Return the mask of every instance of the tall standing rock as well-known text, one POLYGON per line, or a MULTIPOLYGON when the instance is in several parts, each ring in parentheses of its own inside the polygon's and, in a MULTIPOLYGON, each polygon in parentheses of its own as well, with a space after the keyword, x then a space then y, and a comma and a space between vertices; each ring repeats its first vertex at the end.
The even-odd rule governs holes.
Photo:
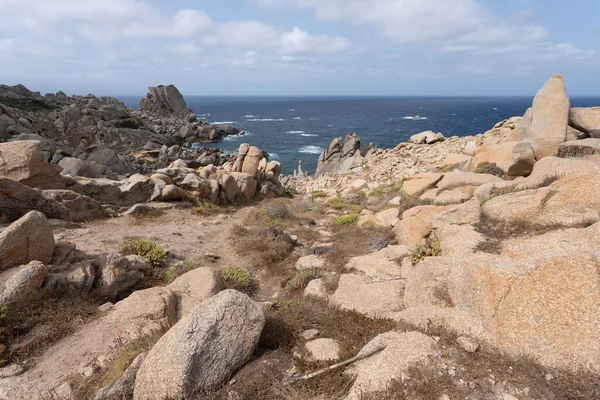
POLYGON ((164 116, 178 115, 187 109, 187 106, 184 97, 174 85, 169 85, 165 86, 161 85, 156 87, 149 87, 149 92, 145 98, 141 99, 139 103, 141 110, 164 116))
POLYGON ((165 334, 153 347, 144 361, 137 375, 134 392, 134 400, 142 400, 174 398, 189 398, 196 393, 213 389, 219 386, 250 359, 258 343, 265 321, 264 311, 261 306, 242 293, 232 290, 226 290, 204 302, 193 312, 182 319, 165 334))
POLYGON ((7 178, 21 183, 31 187, 39 187, 43 189, 63 189, 67 186, 60 174, 62 168, 56 165, 47 163, 41 150, 41 144, 37 141, 14 141, 0 144, 0 178, 7 178))
POLYGON ((556 156, 559 146, 566 141, 569 118, 570 101, 566 94, 565 82, 560 75, 556 75, 546 82, 534 99, 531 113, 532 117, 531 124, 527 129, 525 139, 515 147, 514 152, 519 154, 509 169, 509 175, 526 175, 530 173, 534 162, 548 156, 556 156))

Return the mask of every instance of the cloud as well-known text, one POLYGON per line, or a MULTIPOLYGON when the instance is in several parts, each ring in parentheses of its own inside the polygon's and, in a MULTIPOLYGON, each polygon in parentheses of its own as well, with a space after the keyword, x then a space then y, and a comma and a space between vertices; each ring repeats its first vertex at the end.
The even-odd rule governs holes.
POLYGON ((590 56, 590 51, 578 49, 569 43, 559 44, 551 44, 550 34, 544 26, 533 20, 534 12, 531 8, 515 11, 509 19, 498 18, 480 1, 474 0, 318 0, 249 0, 266 8, 280 8, 289 7, 312 10, 316 19, 325 22, 346 23, 357 27, 370 29, 378 33, 381 38, 398 45, 430 45, 442 52, 463 52, 483 55, 522 53, 533 49, 537 55, 544 50, 556 56, 561 54, 566 57, 590 56))

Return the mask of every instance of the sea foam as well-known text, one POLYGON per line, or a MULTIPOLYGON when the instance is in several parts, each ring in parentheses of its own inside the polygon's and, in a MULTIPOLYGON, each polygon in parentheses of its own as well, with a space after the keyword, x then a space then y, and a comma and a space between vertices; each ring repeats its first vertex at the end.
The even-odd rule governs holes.
POLYGON ((290 131, 286 131, 285 133, 294 134, 304 134, 305 132, 306 131, 298 130, 294 130, 290 131))
POLYGON ((281 121, 285 121, 285 119, 279 118, 281 119, 263 118, 262 119, 256 118, 252 118, 254 119, 249 119, 246 121, 253 122, 268 122, 281 121))
POLYGON ((312 145, 308 145, 310 146, 304 146, 300 148, 298 152, 300 153, 309 154, 319 154, 323 151, 322 150, 320 147, 312 145))

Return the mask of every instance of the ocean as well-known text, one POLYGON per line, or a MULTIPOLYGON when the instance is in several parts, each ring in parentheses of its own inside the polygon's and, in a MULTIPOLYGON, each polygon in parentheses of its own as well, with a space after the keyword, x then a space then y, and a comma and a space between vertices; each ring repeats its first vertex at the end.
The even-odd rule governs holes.
MULTIPOLYGON (((203 143, 202 146, 221 149, 227 153, 235 153, 241 143, 250 143, 268 152, 273 160, 281 161, 283 174, 290 174, 298 165, 298 161, 302 160, 303 170, 314 174, 320 152, 327 148, 333 138, 355 132, 360 136, 363 146, 371 142, 382 148, 392 148, 401 142, 407 141, 411 135, 427 130, 441 132, 446 136, 466 136, 482 133, 490 129, 498 122, 513 116, 523 115, 532 102, 531 97, 220 97, 186 96, 187 106, 197 113, 198 117, 214 124, 229 124, 245 131, 245 136, 231 137, 220 143, 203 143), (420 119, 412 119, 418 115, 420 119)), ((573 107, 600 106, 600 98, 573 97, 571 101, 573 107)), ((120 96, 127 106, 138 109, 138 100, 142 97, 120 96)))

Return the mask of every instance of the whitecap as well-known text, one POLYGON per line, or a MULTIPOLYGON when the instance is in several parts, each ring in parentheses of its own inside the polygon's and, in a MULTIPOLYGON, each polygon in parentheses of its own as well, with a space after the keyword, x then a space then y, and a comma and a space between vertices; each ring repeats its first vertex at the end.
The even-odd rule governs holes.
POLYGON ((303 118, 299 117, 295 117, 291 119, 295 120, 300 120, 303 118))
POLYGON ((244 115, 243 118, 257 118, 257 116, 249 114, 250 115, 244 115))
POLYGON ((293 108, 291 109, 289 110, 293 112, 297 111, 293 108))
POLYGON ((304 134, 305 132, 306 131, 297 130, 295 131, 287 131, 284 133, 293 134, 304 134))
POLYGON ((494 108, 494 110, 498 110, 498 108, 494 108))
POLYGON ((407 120, 416 120, 414 121, 422 120, 426 120, 429 118, 425 117, 421 117, 415 118, 415 116, 404 116, 406 117, 402 117, 402 119, 407 120))
POLYGON ((272 159, 276 160, 280 158, 278 154, 274 153, 269 153, 269 157, 272 159))
POLYGON ((279 119, 265 118, 261 119, 256 118, 252 119, 248 119, 247 121, 252 122, 274 122, 285 121, 285 119, 279 119))
POLYGON ((310 146, 305 146, 301 147, 298 151, 299 153, 310 154, 319 154, 323 151, 322 150, 320 147, 312 145, 308 145, 310 146))
POLYGON ((308 134, 305 133, 301 134, 301 136, 306 137, 317 137, 320 135, 316 134, 308 134))
POLYGON ((212 125, 229 125, 236 124, 239 122, 235 121, 217 121, 215 122, 211 122, 212 125))

